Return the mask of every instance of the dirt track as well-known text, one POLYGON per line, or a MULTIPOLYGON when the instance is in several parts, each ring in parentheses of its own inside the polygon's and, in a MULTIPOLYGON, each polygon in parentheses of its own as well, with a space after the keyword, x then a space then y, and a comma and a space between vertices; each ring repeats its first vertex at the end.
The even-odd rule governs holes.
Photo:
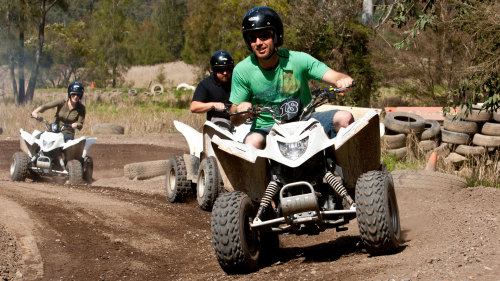
POLYGON ((463 189, 453 187, 437 188, 396 186, 403 234, 405 242, 398 253, 386 256, 371 257, 360 246, 356 221, 350 222, 348 231, 337 233, 331 229, 317 236, 280 236, 281 250, 275 263, 248 275, 227 276, 219 267, 212 248, 210 230, 210 213, 200 210, 194 200, 184 204, 170 204, 164 196, 164 176, 142 181, 132 181, 123 177, 123 166, 127 163, 168 158, 188 150, 181 135, 140 137, 102 137, 89 153, 95 160, 94 183, 90 186, 69 186, 52 182, 34 183, 28 181, 19 183, 9 181, 8 170, 11 156, 18 148, 18 139, 0 138, 0 277, 4 280, 252 280, 260 279, 279 280, 499 280, 500 275, 499 196, 499 189, 478 187, 463 189))

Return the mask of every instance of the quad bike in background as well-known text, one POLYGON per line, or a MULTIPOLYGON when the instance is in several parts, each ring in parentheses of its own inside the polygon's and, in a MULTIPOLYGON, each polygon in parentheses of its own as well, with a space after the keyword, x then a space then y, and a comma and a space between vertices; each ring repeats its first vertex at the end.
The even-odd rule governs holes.
POLYGON ((46 128, 44 132, 35 129, 32 134, 20 129, 20 145, 21 151, 15 152, 12 158, 10 169, 10 176, 12 181, 22 181, 29 177, 35 180, 42 176, 67 176, 70 184, 92 183, 93 165, 93 161, 91 157, 87 155, 88 150, 92 144, 96 142, 97 138, 87 138, 83 136, 77 139, 65 141, 62 131, 67 129, 69 125, 58 126, 56 123, 51 123, 39 116, 36 120, 44 123, 46 128))
POLYGON ((233 131, 229 131, 222 128, 210 121, 205 122, 201 133, 189 126, 174 119, 174 125, 178 131, 182 133, 188 144, 190 153, 170 158, 167 164, 165 185, 167 199, 171 202, 182 202, 192 194, 194 188, 200 209, 210 211, 217 196, 224 190, 223 183, 219 170, 217 161, 211 145, 211 138, 216 135, 223 139, 228 139, 241 142, 249 131, 250 125, 245 124, 235 127, 233 131))
POLYGON ((313 118, 307 118, 315 108, 329 100, 334 99, 336 94, 344 89, 328 88, 322 91, 314 91, 312 100, 304 109, 297 99, 289 99, 276 106, 254 105, 248 112, 255 116, 265 111, 270 112, 276 122, 267 136, 265 148, 261 150, 233 140, 212 136, 212 146, 220 166, 226 192, 217 197, 212 210, 211 229, 214 251, 221 267, 227 274, 255 271, 263 259, 275 256, 279 247, 279 234, 316 235, 329 228, 334 228, 338 231, 347 230, 345 226, 350 220, 357 219, 361 240, 369 253, 375 255, 389 253, 399 248, 401 235, 399 214, 392 176, 380 161, 381 154, 379 117, 375 110, 371 110, 346 128, 340 129, 335 138, 330 139, 319 122, 313 118))

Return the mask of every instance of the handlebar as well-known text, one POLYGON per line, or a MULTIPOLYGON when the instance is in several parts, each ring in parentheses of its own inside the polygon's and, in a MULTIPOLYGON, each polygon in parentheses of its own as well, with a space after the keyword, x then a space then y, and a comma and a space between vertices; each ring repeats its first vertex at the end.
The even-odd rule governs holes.
MULTIPOLYGON (((46 131, 50 132, 54 132, 54 131, 51 126, 51 122, 50 124, 47 120, 40 116, 35 118, 30 115, 30 117, 40 122, 42 122, 45 124, 46 130, 46 131)), ((63 124, 61 127, 57 126, 58 128, 57 132, 54 133, 61 132, 64 130, 69 130, 74 133, 75 129, 70 125, 72 124, 63 124)))
MULTIPOLYGON (((302 112, 298 120, 302 120, 306 117, 316 108, 328 101, 336 100, 336 95, 348 89, 356 86, 355 81, 349 86, 340 88, 328 87, 324 89, 317 89, 311 92, 312 98, 311 102, 304 107, 302 112)), ((259 104, 254 105, 247 110, 230 114, 228 115, 232 116, 244 114, 251 114, 254 118, 263 112, 270 112, 273 118, 276 123, 283 123, 280 119, 279 110, 276 105, 272 106, 259 104)))

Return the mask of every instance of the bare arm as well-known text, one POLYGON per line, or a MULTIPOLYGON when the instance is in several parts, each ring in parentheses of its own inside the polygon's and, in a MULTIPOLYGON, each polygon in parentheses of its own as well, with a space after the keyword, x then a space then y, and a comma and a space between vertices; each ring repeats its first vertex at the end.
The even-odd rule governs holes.
MULTIPOLYGON (((231 113, 235 113, 245 111, 252 107, 252 104, 249 102, 242 102, 238 105, 233 104, 231 107, 230 112, 231 113)), ((252 117, 248 112, 244 114, 232 116, 230 118, 233 125, 236 126, 240 125, 245 122, 245 121, 248 117, 252 117)))
MULTIPOLYGON (((331 85, 335 85, 338 88, 346 87, 351 86, 354 80, 349 76, 343 73, 338 72, 331 69, 330 69, 322 76, 322 81, 331 85)), ((347 92, 351 89, 349 89, 343 92, 347 92)))
POLYGON ((37 118, 38 117, 38 113, 41 111, 42 107, 40 106, 36 108, 31 114, 31 115, 33 118, 37 118))
POLYGON ((212 108, 221 109, 221 110, 225 108, 225 107, 224 103, 218 102, 208 102, 206 103, 198 101, 192 101, 190 105, 190 109, 192 113, 205 113, 211 110, 212 108))

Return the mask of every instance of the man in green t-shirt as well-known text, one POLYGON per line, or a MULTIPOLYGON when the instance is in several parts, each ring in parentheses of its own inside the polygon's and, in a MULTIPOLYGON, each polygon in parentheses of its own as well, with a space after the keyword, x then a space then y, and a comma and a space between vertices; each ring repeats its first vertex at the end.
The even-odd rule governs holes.
MULTIPOLYGON (((284 49, 276 49, 283 44, 283 24, 278 14, 269 7, 257 7, 248 11, 244 17, 242 25, 242 33, 248 48, 253 53, 234 67, 230 99, 233 104, 231 112, 239 112, 248 110, 253 104, 276 105, 290 97, 299 98, 304 106, 312 99, 308 81, 312 79, 324 82, 339 88, 353 85, 353 80, 350 76, 333 70, 308 54, 284 49)), ((314 112, 311 117, 319 121, 328 135, 333 138, 341 127, 346 127, 354 121, 352 114, 346 111, 332 110, 323 112, 314 112)), ((263 149, 265 145, 265 138, 273 125, 274 121, 270 113, 261 113, 253 122, 250 133, 246 137, 244 142, 254 145, 256 148, 263 149)), ((253 117, 248 114, 243 114, 230 117, 234 125, 240 125, 246 118, 253 117)))

